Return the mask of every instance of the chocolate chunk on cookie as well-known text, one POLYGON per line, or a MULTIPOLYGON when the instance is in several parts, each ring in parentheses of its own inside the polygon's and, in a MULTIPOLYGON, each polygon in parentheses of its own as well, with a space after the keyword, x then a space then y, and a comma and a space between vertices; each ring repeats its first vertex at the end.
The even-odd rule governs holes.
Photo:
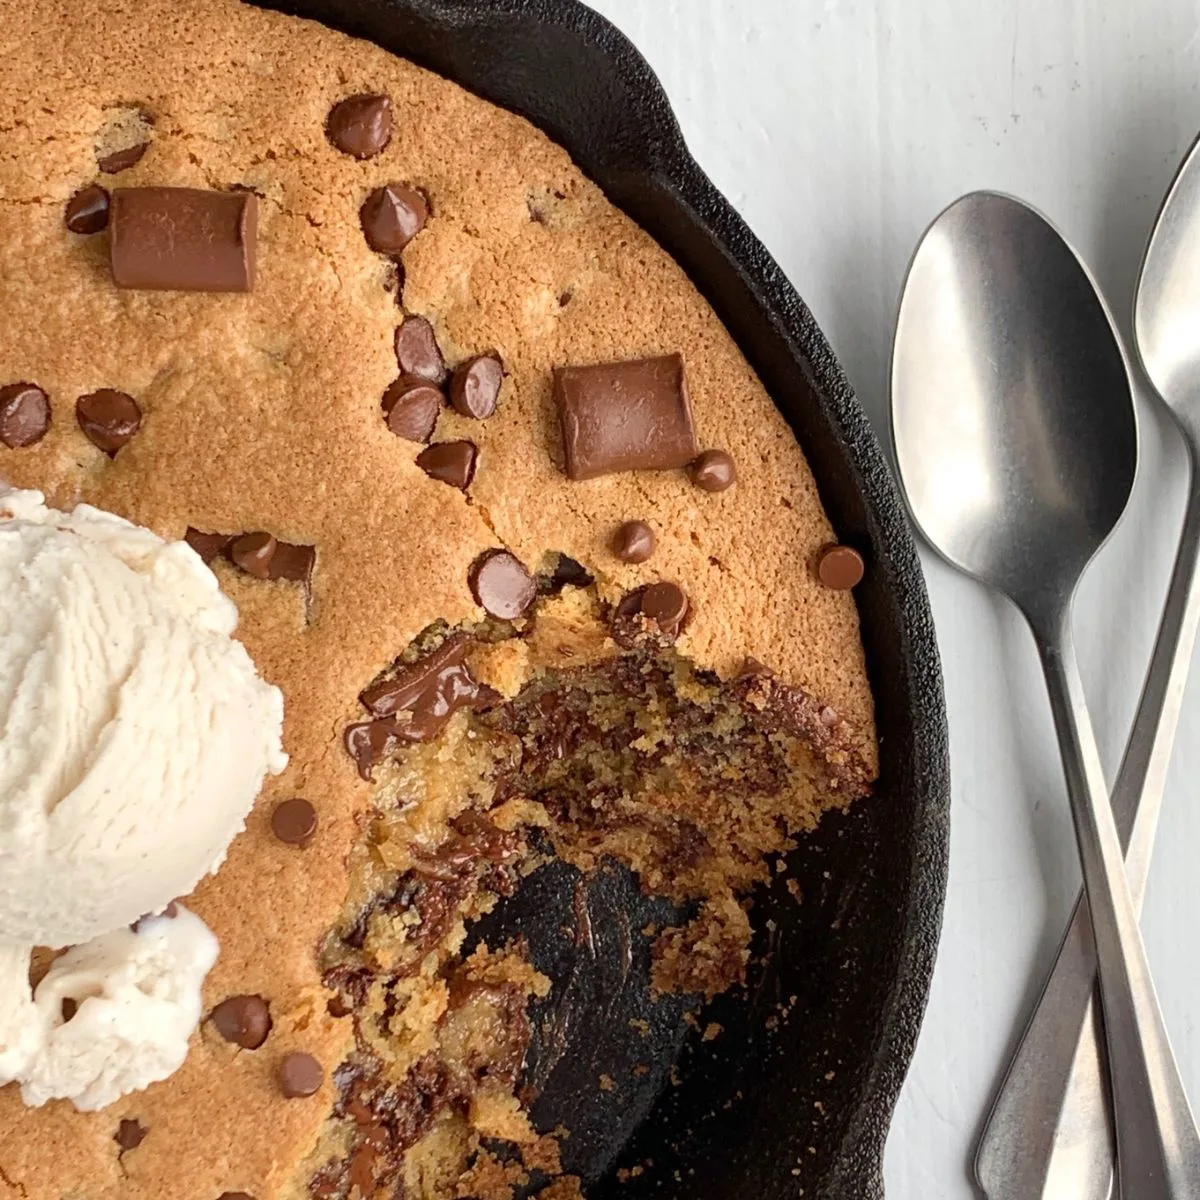
POLYGON ((265 1043, 272 1026, 268 1005, 262 997, 257 995, 236 995, 223 1001, 215 1007, 210 1015, 212 1025, 224 1040, 246 1050, 256 1050, 265 1043))
POLYGON ((66 226, 71 232, 82 235, 96 234, 106 228, 109 222, 110 196, 106 189, 97 185, 89 185, 74 194, 68 202, 65 211, 64 218, 66 226))
POLYGON ((647 635, 673 642, 681 631, 689 612, 689 604, 685 591, 673 582, 660 582, 634 590, 623 598, 613 614, 613 637, 623 648, 630 648, 647 635))
POLYGON ((689 466, 689 472, 692 482, 703 491, 718 492, 725 491, 736 482, 736 468, 733 458, 723 450, 707 450, 700 454, 689 466))
POLYGON ((315 562, 315 550, 313 546, 277 541, 275 552, 270 561, 268 577, 273 580, 280 580, 302 583, 307 589, 310 585, 312 573, 315 562))
POLYGON ((424 226, 428 217, 428 203, 423 193, 403 183, 389 184, 370 193, 360 210, 360 221, 368 245, 377 252, 389 255, 398 255, 424 226))
POLYGON ((127 289, 214 292, 248 292, 253 289, 256 263, 258 197, 249 191, 223 192, 189 188, 149 187, 114 189, 111 201, 110 260, 115 285, 127 289))
POLYGON ((415 662, 401 666, 392 677, 376 683, 362 693, 360 699, 366 709, 376 718, 392 718, 398 713, 408 713, 408 721, 396 721, 395 735, 408 741, 430 741, 439 734, 458 709, 487 707, 501 699, 491 687, 477 683, 463 660, 471 641, 464 634, 454 634, 436 649, 415 662))
POLYGON ((316 552, 313 547, 285 542, 264 531, 254 531, 229 539, 223 550, 234 564, 252 577, 265 580, 282 580, 309 585, 316 552))
POLYGON ((114 1138, 122 1153, 135 1149, 141 1145, 149 1131, 137 1119, 126 1118, 121 1120, 114 1138))
POLYGON ((396 745, 398 738, 395 719, 389 717, 353 724, 347 727, 343 736, 345 748, 355 763, 360 777, 369 782, 372 778, 374 766, 396 745))
POLYGON ((206 532, 189 526, 183 538, 205 563, 211 564, 217 557, 223 557, 251 577, 264 580, 281 580, 301 583, 309 590, 315 561, 314 546, 286 542, 265 531, 253 531, 234 535, 206 532))
POLYGON ((413 316, 406 319, 395 333, 395 352, 401 372, 406 375, 427 380, 438 385, 443 384, 447 373, 444 359, 431 324, 423 317, 413 316))
POLYGON ((302 848, 307 846, 315 835, 318 825, 317 811, 310 801, 302 798, 293 798, 282 802, 273 810, 271 821, 272 831, 281 842, 302 848))
POLYGON ((611 548, 615 556, 622 561, 633 564, 645 562, 651 557, 656 547, 657 539, 651 527, 645 522, 638 520, 629 520, 618 527, 611 540, 611 548))
POLYGON ((464 416, 479 419, 486 419, 495 412, 504 375, 502 362, 494 353, 474 357, 459 365, 453 373, 450 388, 450 401, 455 410, 464 416))
POLYGON ((389 429, 399 437, 415 442, 427 442, 433 433, 444 398, 441 391, 427 380, 414 376, 401 376, 385 392, 382 403, 383 413, 389 429))
POLYGON ((140 428, 142 414, 139 406, 131 396, 113 389, 100 389, 78 399, 76 406, 76 413, 79 426, 92 443, 112 457, 133 438, 140 428))
POLYGON ((33 445, 42 439, 49 430, 51 422, 51 410, 48 396, 42 389, 31 383, 17 383, 0 388, 0 442, 11 449, 21 448, 33 445))
POLYGON ((230 558, 242 571, 258 579, 270 579, 270 565, 277 549, 278 543, 274 536, 265 532, 256 532, 242 535, 234 540, 229 547, 230 558))
POLYGON ((189 526, 185 533, 184 540, 200 557, 207 564, 226 552, 234 539, 232 535, 208 533, 189 526))
POLYGON ((561 430, 566 474, 574 480, 586 480, 612 473, 640 469, 672 469, 684 467, 697 456, 696 437, 681 355, 676 354, 655 358, 554 369, 553 395, 561 430))
POLYGON ((470 571, 470 586, 475 599, 491 616, 510 621, 520 616, 535 599, 537 592, 536 582, 518 558, 507 550, 495 549, 484 553, 476 562, 470 571))
POLYGON ((661 582, 649 586, 643 594, 641 602, 641 612, 644 617, 653 622, 666 634, 674 636, 679 632, 687 615, 689 606, 686 594, 676 583, 661 582))
POLYGON ((149 142, 143 142, 114 151, 103 156, 98 159, 98 165, 101 172, 107 174, 117 174, 129 169, 138 164, 149 148, 149 142))
POLYGON ((311 1055, 303 1052, 293 1052, 286 1055, 281 1061, 278 1072, 279 1083, 283 1096, 290 1099, 310 1097, 320 1090, 325 1078, 325 1072, 319 1061, 311 1055))
POLYGON ((851 590, 862 581, 865 571, 864 562, 861 555, 850 546, 832 544, 822 549, 817 562, 817 571, 820 581, 828 588, 835 590, 851 590))
POLYGON ((416 462, 430 477, 464 491, 469 487, 474 475, 478 449, 472 441, 441 442, 429 446, 417 456, 416 462))
POLYGON ((383 151, 390 142, 393 134, 393 107, 390 97, 378 94, 360 94, 346 98, 335 105, 328 116, 326 130, 329 140, 339 151, 361 160, 369 159, 383 151))

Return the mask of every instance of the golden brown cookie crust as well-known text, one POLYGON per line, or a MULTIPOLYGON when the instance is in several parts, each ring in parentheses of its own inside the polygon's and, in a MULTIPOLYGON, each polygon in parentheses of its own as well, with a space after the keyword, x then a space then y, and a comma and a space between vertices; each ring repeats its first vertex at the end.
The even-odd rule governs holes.
POLYGON ((252 580, 221 564, 216 570, 241 612, 240 634, 265 676, 285 690, 288 773, 269 784, 226 865, 190 902, 221 939, 221 957, 206 986, 206 1008, 235 993, 267 997, 275 1027, 261 1050, 237 1051, 204 1026, 179 1074, 98 1114, 80 1115, 64 1102, 28 1111, 12 1087, 0 1091, 0 1199, 87 1196, 89 1200, 214 1200, 227 1190, 274 1198, 311 1146, 331 1096, 283 1101, 275 1079, 280 1057, 299 1049, 336 1064, 350 1031, 327 1013, 314 953, 346 897, 345 856, 367 795, 339 741, 360 690, 430 622, 478 619, 467 572, 481 551, 504 544, 533 569, 553 550, 585 562, 609 600, 644 582, 671 578, 685 587, 693 612, 678 650, 727 678, 750 656, 842 717, 853 749, 873 772, 876 757, 872 705, 852 596, 822 588, 812 570, 818 551, 834 537, 800 447, 725 330, 673 261, 622 214, 537 129, 415 66, 319 26, 223 0, 0 0, 0 268, 4 329, 0 342, 0 385, 31 380, 50 394, 54 424, 37 446, 0 452, 0 478, 44 491, 60 507, 84 499, 178 538, 188 526, 229 533, 260 529, 318 549, 310 621, 298 586, 252 580), (251 296, 117 291, 107 268, 107 234, 81 238, 66 231, 62 210, 74 191, 92 183, 253 189, 261 193, 258 280, 251 296), (682 352, 701 445, 731 452, 740 481, 719 495, 697 489, 684 472, 632 473, 573 483, 563 476, 549 384, 552 366, 682 352), (482 423, 443 410, 434 439, 471 438, 481 452, 469 496, 430 478, 413 463, 421 447, 391 435, 380 416, 380 396, 397 375, 392 336, 400 320, 388 262, 365 244, 357 211, 370 190, 396 179, 424 189, 433 217, 405 252, 404 308, 430 319, 449 363, 495 349, 508 371, 496 414, 482 423), (391 96, 396 134, 384 153, 363 163, 336 151, 325 138, 324 121, 334 101, 364 90, 391 96), (77 429, 74 400, 102 386, 129 392, 144 412, 140 433, 111 461, 77 429), (273 838, 268 817, 278 800, 302 794, 319 809, 320 831, 303 851, 273 838), (625 565, 608 548, 614 528, 635 517, 654 527, 659 547, 647 564, 625 565), (96 157, 128 139, 150 117, 153 141, 139 163, 118 176, 100 176, 96 157), (120 1156, 113 1134, 126 1116, 149 1129, 141 1146, 120 1156))

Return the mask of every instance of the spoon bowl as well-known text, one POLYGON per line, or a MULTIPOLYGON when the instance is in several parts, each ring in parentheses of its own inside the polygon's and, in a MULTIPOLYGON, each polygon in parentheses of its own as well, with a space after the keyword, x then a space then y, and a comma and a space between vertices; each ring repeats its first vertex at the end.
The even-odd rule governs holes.
POLYGON ((1189 150, 1167 194, 1145 252, 1134 304, 1135 340, 1143 368, 1156 390, 1193 435, 1200 424, 1200 221, 1200 138, 1189 150))
POLYGON ((912 515, 930 543, 956 567, 1013 598, 1026 612, 1070 593, 1080 573, 1116 525, 1126 506, 1136 472, 1137 434, 1127 365, 1112 321, 1085 267, 1055 229, 1037 212, 1009 196, 984 191, 964 197, 945 210, 929 228, 913 259, 899 312, 892 369, 892 436, 912 515))
POLYGON ((1013 599, 1030 623, 1045 673, 1079 849, 1093 937, 1111 1081, 1119 1195, 1140 1200, 1193 1200, 1200 1195, 1200 1141, 1165 1028, 1138 925, 1138 916, 1074 652, 1071 619, 1073 597, 1082 571, 1120 520, 1137 474, 1137 430, 1128 368, 1111 318, 1081 261, 1047 221, 1019 201, 993 193, 975 193, 954 204, 935 221, 918 248, 906 280, 893 351, 891 418, 901 480, 915 518, 933 547, 954 565, 1013 599))
MULTIPOLYGON (((1200 627, 1200 479, 1196 470, 1200 389, 1200 218, 1200 140, 1191 146, 1159 212, 1143 262, 1134 305, 1134 330, 1143 365, 1178 426, 1187 458, 1187 505, 1173 571, 1135 719, 1112 792, 1112 806, 1125 848, 1125 865, 1135 906, 1143 899, 1192 657, 1200 627)), ((1094 1000, 1096 962, 1089 930, 1090 911, 1083 900, 1077 904, 1054 966, 1007 1071, 978 1143, 975 1176, 988 1200, 1107 1200, 1112 1188, 1114 1148, 1094 1000)), ((1186 1166, 1190 1130, 1180 1129, 1174 1163, 1194 1195, 1200 1186, 1200 1165, 1186 1166)), ((1189 1152, 1200 1152, 1193 1135, 1189 1152)))

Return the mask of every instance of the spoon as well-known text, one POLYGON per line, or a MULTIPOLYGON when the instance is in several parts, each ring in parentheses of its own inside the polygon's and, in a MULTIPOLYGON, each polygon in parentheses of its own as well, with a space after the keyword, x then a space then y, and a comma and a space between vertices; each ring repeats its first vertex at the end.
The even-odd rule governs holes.
MULTIPOLYGON (((1200 437, 1200 262, 1200 145, 1197 141, 1186 156, 1156 222, 1142 266, 1135 300, 1134 333, 1145 372, 1170 407, 1187 450, 1189 489, 1182 534, 1155 645, 1132 730, 1112 794, 1112 804, 1126 853, 1126 870, 1136 906, 1141 907, 1171 757, 1200 620, 1200 479, 1196 470, 1200 437)), ((977 1150, 975 1175, 989 1200, 1108 1200, 1112 1186, 1113 1144, 1094 1004, 1095 956, 1085 898, 1076 908, 1052 972, 999 1091, 977 1150)))
POLYGON ((1126 1200, 1193 1200, 1200 1195, 1200 1144, 1158 1006, 1077 664, 1069 618, 1080 575, 1117 524, 1129 499, 1137 466, 1137 431, 1128 369, 1111 319, 1086 269, 1055 229, 1035 211, 1010 197, 985 192, 968 195, 949 207, 929 228, 915 254, 902 296, 892 360, 892 423, 899 471, 914 518, 931 545, 954 566, 1012 599, 1029 623, 1042 661, 1059 743, 1089 903, 1113 1093, 1118 1178, 1126 1200))

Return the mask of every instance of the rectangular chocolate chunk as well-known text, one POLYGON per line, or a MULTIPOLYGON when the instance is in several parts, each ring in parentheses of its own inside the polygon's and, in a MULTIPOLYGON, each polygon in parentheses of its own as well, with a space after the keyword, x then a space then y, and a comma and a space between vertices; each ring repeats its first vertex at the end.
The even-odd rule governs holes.
POLYGON ((110 259, 114 283, 118 288, 210 292, 247 292, 253 289, 256 260, 257 196, 246 192, 224 192, 185 188, 149 187, 113 189, 111 205, 110 259))
POLYGON ((553 393, 561 427, 566 475, 579 481, 615 472, 639 469, 677 469, 694 459, 698 451, 681 355, 675 354, 653 358, 554 369, 553 393))
POLYGON ((280 579, 310 585, 315 556, 314 547, 309 545, 297 545, 279 541, 268 564, 268 578, 275 580, 280 579))

